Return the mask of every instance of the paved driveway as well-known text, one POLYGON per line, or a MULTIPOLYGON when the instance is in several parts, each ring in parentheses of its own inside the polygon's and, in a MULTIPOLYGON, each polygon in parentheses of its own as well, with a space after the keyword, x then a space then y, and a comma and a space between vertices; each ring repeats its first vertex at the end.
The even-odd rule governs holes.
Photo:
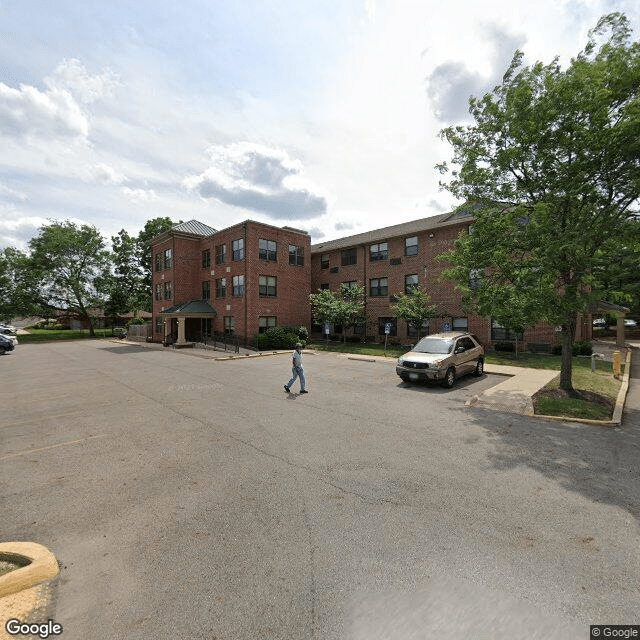
POLYGON ((501 380, 497 377, 463 378, 454 389, 401 385, 392 363, 356 361, 334 354, 304 355, 310 395, 285 394, 282 387, 290 374, 288 355, 218 362, 204 354, 96 341, 20 346, 14 353, 0 358, 2 415, 0 430, 0 541, 31 540, 51 548, 63 566, 57 586, 54 619, 64 625, 64 640, 154 638, 224 640, 239 638, 391 638, 382 631, 415 625, 426 634, 437 626, 439 637, 449 638, 442 626, 475 620, 474 627, 507 628, 509 616, 536 621, 518 637, 553 637, 563 625, 579 625, 580 633, 561 636, 588 638, 588 623, 636 623, 640 618, 638 411, 627 415, 622 431, 555 423, 464 407, 465 400, 501 380), (545 635, 531 635, 546 620, 552 621, 545 635), (437 611, 464 611, 464 617, 433 615, 437 611), (376 619, 375 630, 362 621, 376 619))

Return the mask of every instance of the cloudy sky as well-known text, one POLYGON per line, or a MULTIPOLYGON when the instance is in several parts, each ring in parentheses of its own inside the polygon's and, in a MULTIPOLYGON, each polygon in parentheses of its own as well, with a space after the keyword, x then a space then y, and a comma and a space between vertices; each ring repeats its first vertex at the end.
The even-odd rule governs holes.
POLYGON ((0 0, 0 245, 22 248, 50 218, 93 223, 107 239, 123 228, 135 236, 149 218, 169 215, 174 221, 196 219, 220 230, 246 218, 307 229, 315 242, 444 212, 456 205, 448 193, 440 191, 434 164, 450 159, 450 150, 438 137, 440 128, 467 119, 468 96, 484 93, 499 82, 516 48, 524 50, 527 61, 550 61, 556 54, 566 61, 585 45, 587 32, 601 15, 614 11, 626 12, 637 38, 640 31, 640 6, 637 0, 489 0, 483 3, 469 0, 186 0, 100 0, 92 3, 75 0, 0 0))

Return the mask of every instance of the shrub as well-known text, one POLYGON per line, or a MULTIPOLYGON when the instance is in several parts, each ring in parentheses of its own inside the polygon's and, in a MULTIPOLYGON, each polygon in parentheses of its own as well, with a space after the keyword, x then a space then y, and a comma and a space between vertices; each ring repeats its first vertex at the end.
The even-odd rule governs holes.
POLYGON ((292 327, 285 326, 281 327, 271 327, 265 332, 256 336, 256 345, 258 349, 293 349, 298 341, 303 343, 307 342, 299 338, 298 329, 292 327))
POLYGON ((346 342, 351 343, 360 343, 362 340, 361 336, 356 335, 346 336, 346 342))
POLYGON ((593 352, 592 344, 588 341, 584 340, 582 341, 578 341, 573 344, 573 354, 583 356, 591 356, 593 352))
MULTIPOLYGON (((591 356, 593 352, 593 347, 589 341, 583 340, 585 341, 578 341, 573 343, 573 356, 591 356)), ((552 349, 552 355, 562 355, 562 345, 555 345, 552 349)))
POLYGON ((299 341, 305 344, 308 342, 309 336, 309 332, 306 326, 301 326, 297 328, 297 333, 299 341))
POLYGON ((494 347, 496 351, 505 352, 514 352, 515 350, 515 344, 511 342, 496 342, 495 347, 494 347))
POLYGON ((125 327, 128 329, 130 326, 135 325, 139 325, 144 324, 148 321, 143 318, 139 317, 135 317, 126 322, 125 327))

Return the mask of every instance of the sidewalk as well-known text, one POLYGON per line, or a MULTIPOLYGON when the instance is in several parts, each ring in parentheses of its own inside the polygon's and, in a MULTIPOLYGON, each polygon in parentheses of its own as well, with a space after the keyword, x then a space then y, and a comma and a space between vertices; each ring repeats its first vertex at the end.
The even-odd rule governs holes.
POLYGON ((480 396, 476 395, 467 402, 467 406, 490 409, 498 411, 530 416, 534 414, 532 396, 543 387, 559 375, 559 371, 555 370, 539 369, 490 364, 485 363, 484 373, 508 376, 505 381, 483 392, 480 396))
MULTIPOLYGON (((561 373, 556 370, 545 370, 489 364, 485 363, 484 372, 488 373, 509 376, 506 380, 467 401, 466 405, 478 408, 482 408, 521 415, 534 416, 533 395, 561 373)), ((629 392, 631 402, 640 405, 640 388, 629 385, 630 368, 626 367, 620 392, 616 404, 613 421, 604 424, 613 426, 620 423, 626 396, 629 392)), ((627 342, 626 348, 617 348, 614 343, 599 341, 594 343, 594 352, 601 353, 606 361, 612 361, 614 351, 620 351, 623 363, 627 362, 627 355, 631 350, 637 358, 640 342, 627 342)), ((569 418, 556 418, 561 420, 592 423, 597 421, 582 420, 569 418)), ((555 417, 541 416, 550 419, 556 419, 555 417)))

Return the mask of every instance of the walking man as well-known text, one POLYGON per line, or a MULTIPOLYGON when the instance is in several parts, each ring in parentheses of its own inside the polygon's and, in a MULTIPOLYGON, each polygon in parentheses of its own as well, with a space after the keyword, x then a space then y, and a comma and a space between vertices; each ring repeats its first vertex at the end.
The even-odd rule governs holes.
POLYGON ((290 390, 295 381, 299 377, 300 379, 300 385, 301 387, 300 394, 305 394, 309 392, 306 389, 306 383, 303 370, 302 361, 302 344, 297 342, 292 357, 292 376, 288 383, 284 385, 284 388, 287 393, 290 393, 290 390))

